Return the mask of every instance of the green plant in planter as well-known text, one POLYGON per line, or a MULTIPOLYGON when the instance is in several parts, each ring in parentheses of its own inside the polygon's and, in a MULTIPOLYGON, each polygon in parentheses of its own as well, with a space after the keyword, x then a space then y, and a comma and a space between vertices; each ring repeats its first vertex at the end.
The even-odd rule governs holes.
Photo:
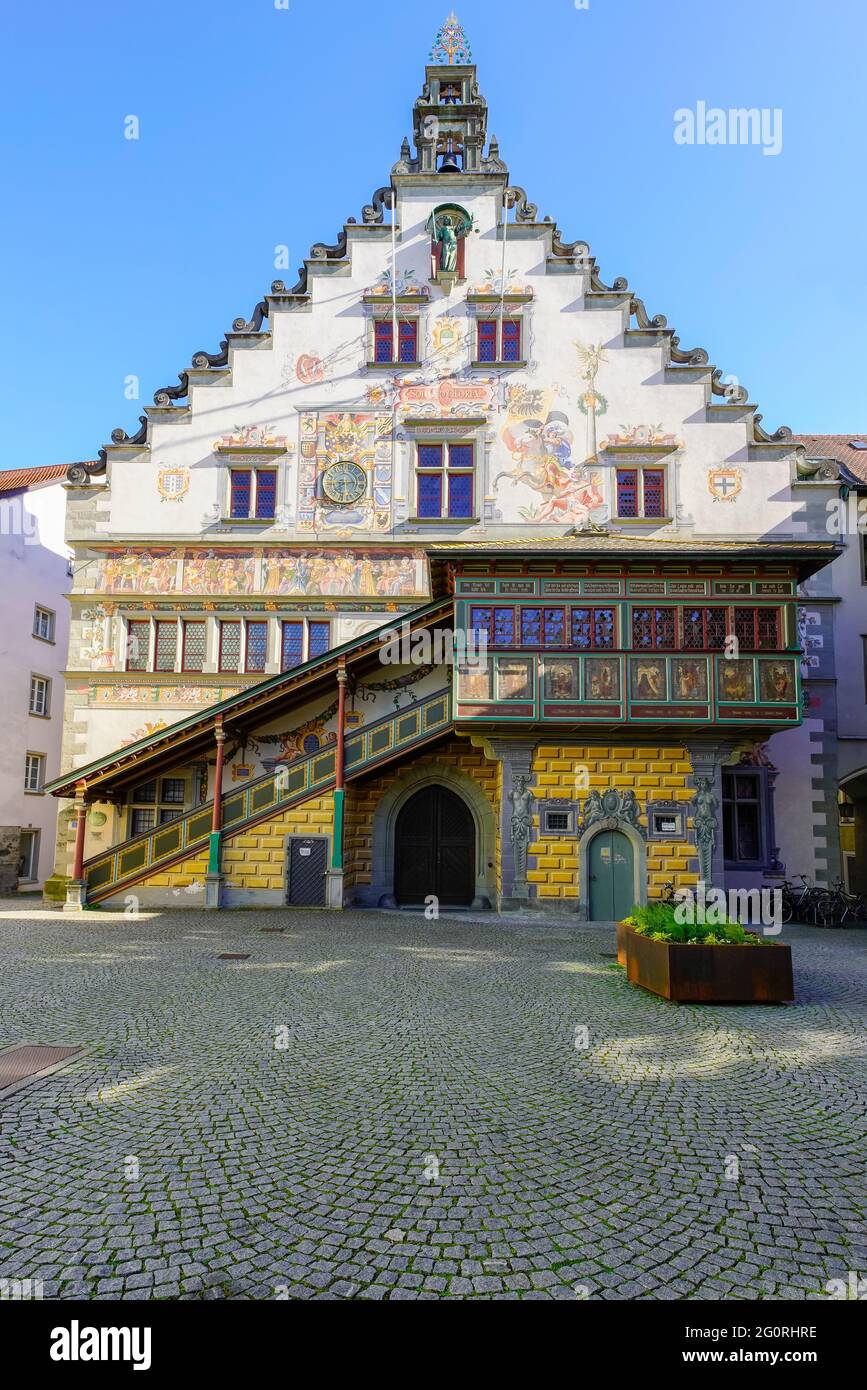
POLYGON ((634 906, 630 915, 623 921, 638 934, 653 940, 690 945, 758 945, 760 941, 755 934, 746 932, 738 922, 728 920, 721 923, 680 922, 676 919, 674 906, 666 903, 651 903, 644 906, 634 906))

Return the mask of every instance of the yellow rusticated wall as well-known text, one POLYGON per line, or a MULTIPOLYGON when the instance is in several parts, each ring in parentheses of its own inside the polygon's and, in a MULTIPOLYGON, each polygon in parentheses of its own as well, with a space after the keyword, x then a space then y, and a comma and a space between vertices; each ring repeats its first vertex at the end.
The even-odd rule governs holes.
MULTIPOLYGON (((282 889, 285 883, 285 839, 287 835, 332 834, 332 798, 329 792, 279 814, 233 836, 226 833, 222 847, 222 868, 225 882, 232 888, 282 889)), ((141 887, 184 889, 198 883, 203 887, 208 864, 208 849, 162 872, 157 872, 141 882, 141 887)))
MULTIPOLYGON (((378 777, 347 785, 344 846, 345 868, 345 889, 370 884, 372 880, 372 839, 374 814, 382 797, 407 768, 448 767, 464 773, 479 785, 493 806, 497 826, 499 820, 501 764, 487 760, 482 751, 472 746, 468 739, 454 738, 430 751, 413 758, 409 756, 378 777)), ((499 832, 496 858, 499 884, 499 832)))
MULTIPOLYGON (((587 746, 571 744, 540 744, 535 753, 531 788, 537 799, 565 798, 583 803, 590 790, 634 789, 645 827, 647 803, 651 800, 691 802, 695 791, 687 784, 693 768, 687 750, 676 746, 587 746), (580 768, 587 768, 587 781, 578 781, 580 768)), ((538 899, 566 899, 579 897, 578 846, 575 837, 540 837, 540 815, 535 815, 529 853, 528 881, 536 887, 538 899)), ((647 841, 648 897, 659 896, 664 883, 672 878, 678 887, 698 883, 698 861, 695 847, 684 841, 647 841)), ((687 817, 686 830, 693 828, 692 816, 687 817)))

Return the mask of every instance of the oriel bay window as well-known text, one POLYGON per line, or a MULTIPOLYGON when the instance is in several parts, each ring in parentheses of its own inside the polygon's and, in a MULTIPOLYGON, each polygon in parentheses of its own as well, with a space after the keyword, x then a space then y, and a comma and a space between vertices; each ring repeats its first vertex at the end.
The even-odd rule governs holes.
POLYGON ((229 515, 231 519, 240 520, 260 519, 269 520, 274 518, 276 510, 277 472, 270 468, 231 468, 229 479, 229 515))
POLYGON ((597 649, 612 649, 616 644, 616 633, 614 608, 572 608, 571 613, 571 647, 581 650, 592 648, 597 649))
POLYGON ((561 647, 565 645, 565 615, 563 608, 521 608, 521 646, 556 646, 561 647))
POLYGON ((396 362, 405 364, 418 362, 418 319, 399 319, 398 324, 398 356, 394 356, 394 324, 391 317, 374 320, 374 362, 378 364, 390 364, 396 362))
POLYGON ((499 318, 479 320, 477 327, 477 361, 486 363, 499 362, 521 362, 521 322, 519 318, 502 319, 502 332, 499 318))
POLYGON ((419 444, 417 460, 417 514, 419 519, 468 519, 473 516, 474 494, 474 446, 470 443, 445 443, 441 444, 419 444))
POLYGON ((674 649, 677 645, 677 635, 676 612, 675 608, 634 608, 632 612, 632 646, 636 649, 674 649))
POLYGON ((483 631, 486 635, 488 646, 515 646, 515 613, 513 608, 485 607, 473 606, 470 611, 470 631, 477 636, 483 631))
POLYGON ((683 611, 683 645, 685 649, 706 650, 722 650, 725 646, 727 631, 727 610, 723 608, 704 608, 702 609, 688 609, 683 611))
POLYGON ((762 607, 760 608, 734 608, 734 634, 740 647, 749 650, 758 650, 763 649, 778 650, 780 639, 778 616, 778 609, 762 607))
POLYGON ((616 496, 617 516, 622 519, 661 518, 666 515, 665 469, 659 468, 628 467, 616 469, 616 496))

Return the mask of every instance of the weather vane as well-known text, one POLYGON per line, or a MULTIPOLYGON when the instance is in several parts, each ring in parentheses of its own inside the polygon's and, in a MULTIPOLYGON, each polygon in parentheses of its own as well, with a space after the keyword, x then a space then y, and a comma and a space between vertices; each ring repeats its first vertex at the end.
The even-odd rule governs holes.
POLYGON ((438 33, 433 47, 430 53, 430 61, 435 62, 452 64, 472 62, 472 54, 462 28, 453 11, 448 17, 438 33))

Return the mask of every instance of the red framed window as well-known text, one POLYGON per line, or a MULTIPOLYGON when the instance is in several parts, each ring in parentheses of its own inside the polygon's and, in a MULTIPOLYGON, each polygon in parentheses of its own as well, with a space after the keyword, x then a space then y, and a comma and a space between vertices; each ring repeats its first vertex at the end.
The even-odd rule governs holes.
POLYGON ((274 519, 276 507, 277 473, 272 470, 256 470, 256 507, 255 514, 257 519, 274 519))
POLYGON ((235 519, 247 519, 250 515, 253 481, 252 469, 231 469, 230 474, 230 518, 235 519))
POLYGON ((643 513, 645 517, 662 518, 665 514, 665 499, 664 470, 645 468, 642 472, 643 502, 643 513))
POLYGON ((421 518, 432 519, 442 517, 457 519, 473 517, 474 493, 474 448, 472 444, 453 444, 419 445, 417 464, 417 515, 421 518))
POLYGON ((312 660, 325 654, 330 648, 330 623, 326 621, 311 621, 308 626, 308 659, 312 660))
POLYGON ((245 671, 253 673, 264 672, 267 658, 267 640, 268 626, 267 622, 249 621, 246 624, 245 671))
POLYGON ((174 671, 176 662, 178 633, 176 621, 156 621, 155 626, 155 653, 154 670, 162 672, 174 671))
POLYGON ((513 608, 494 608, 473 606, 470 611, 470 631, 476 634, 486 632, 488 646, 503 646, 510 647, 515 645, 515 613, 513 608))
POLYGON ((517 362, 521 360, 521 319, 504 319, 502 323, 502 335, 500 336, 500 318, 479 320, 477 327, 477 360, 481 362, 517 362))
POLYGON ((683 610, 683 645, 685 649, 706 650, 722 650, 725 646, 728 627, 726 608, 703 608, 683 610))
POLYGON ((303 664, 304 623, 300 621, 283 621, 281 628, 281 671, 286 671, 303 664))
POLYGON ((740 647, 749 650, 775 650, 779 648, 780 640, 778 610, 771 608, 734 608, 734 634, 740 647))
POLYGON ((126 664, 126 671, 146 671, 149 665, 150 649, 150 620, 132 620, 127 623, 126 664))
POLYGON ((572 608, 571 613, 571 646, 579 650, 592 649, 612 649, 616 644, 616 630, 615 613, 613 608, 572 608))
POLYGON ((219 625, 220 629, 219 652, 219 672, 225 672, 238 673, 240 666, 241 640, 241 624, 237 621, 221 621, 219 625))
POLYGON ((186 672, 201 672, 203 669, 206 651, 206 623, 202 621, 183 621, 182 670, 186 672))
POLYGON ((674 649, 677 644, 676 610, 672 608, 634 608, 632 612, 632 646, 637 650, 660 649, 674 649))
POLYGON ((658 468, 617 468, 616 473, 616 487, 617 515, 622 518, 660 518, 665 516, 665 470, 658 468))
POLYGON ((561 608, 521 608, 521 646, 564 646, 566 642, 565 633, 565 611, 561 608))
MULTIPOLYGON (((395 361, 393 323, 393 319, 377 319, 374 325, 374 360, 378 363, 391 363, 395 361)), ((414 319, 401 319, 398 323, 398 362, 409 363, 418 361, 418 322, 414 319)))

